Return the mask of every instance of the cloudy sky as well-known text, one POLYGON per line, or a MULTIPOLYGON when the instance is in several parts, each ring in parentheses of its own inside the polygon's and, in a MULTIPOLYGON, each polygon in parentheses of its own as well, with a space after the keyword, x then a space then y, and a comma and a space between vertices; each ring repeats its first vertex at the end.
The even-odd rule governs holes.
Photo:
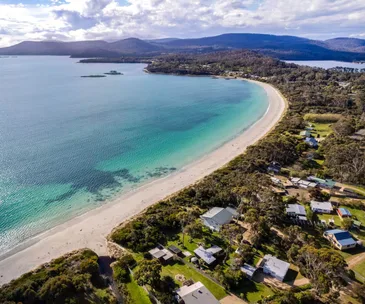
POLYGON ((61 40, 65 41, 102 39, 110 41, 128 37, 151 38, 180 37, 179 38, 207 36, 230 32, 264 33, 294 35, 317 39, 323 39, 347 36, 365 38, 365 0, 21 0, 0 0, 0 46, 7 46, 25 40, 61 40))

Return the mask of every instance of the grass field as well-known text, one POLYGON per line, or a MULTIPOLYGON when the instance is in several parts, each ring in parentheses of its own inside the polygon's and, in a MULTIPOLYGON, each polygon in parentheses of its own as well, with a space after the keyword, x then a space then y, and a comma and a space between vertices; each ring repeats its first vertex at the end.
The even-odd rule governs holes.
POLYGON ((321 220, 325 220, 327 224, 330 219, 334 219, 335 225, 340 226, 341 226, 341 222, 342 222, 340 218, 337 214, 318 214, 318 218, 321 220))
MULTIPOLYGON (((178 274, 184 275, 185 280, 192 279, 196 282, 200 281, 215 297, 219 300, 223 298, 227 295, 226 291, 220 286, 197 271, 193 268, 185 264, 181 263, 174 263, 176 264, 164 266, 162 270, 162 275, 168 275, 175 279, 175 276, 178 274)), ((181 286, 183 283, 175 280, 177 284, 181 286)))
POLYGON ((325 137, 329 135, 332 131, 331 126, 331 124, 325 123, 312 123, 314 130, 313 129, 312 134, 315 138, 318 133, 320 136, 321 137, 325 137))
POLYGON ((131 280, 128 284, 127 282, 127 289, 131 297, 131 303, 148 304, 152 304, 145 290, 134 281, 132 277, 131 280))
POLYGON ((274 294, 273 290, 261 283, 259 283, 249 280, 245 280, 239 288, 235 290, 235 294, 236 293, 244 298, 249 302, 252 303, 256 303, 263 298, 265 298, 274 294))

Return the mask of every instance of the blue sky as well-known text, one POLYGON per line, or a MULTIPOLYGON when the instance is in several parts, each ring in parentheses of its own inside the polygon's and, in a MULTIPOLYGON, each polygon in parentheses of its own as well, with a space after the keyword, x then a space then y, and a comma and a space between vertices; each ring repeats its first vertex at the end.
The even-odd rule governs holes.
POLYGON ((0 0, 0 46, 6 46, 26 40, 57 40, 68 41, 102 39, 110 41, 131 37, 150 38, 178 37, 182 38, 215 35, 230 32, 266 33, 284 35, 293 35, 322 40, 335 37, 350 37, 365 38, 365 0, 182 0, 21 0, 0 0))

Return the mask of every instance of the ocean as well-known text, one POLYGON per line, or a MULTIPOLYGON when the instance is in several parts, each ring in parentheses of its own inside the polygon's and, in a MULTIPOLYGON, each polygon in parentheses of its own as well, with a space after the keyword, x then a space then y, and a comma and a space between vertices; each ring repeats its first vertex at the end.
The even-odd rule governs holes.
POLYGON ((0 255, 31 237, 109 201, 121 194, 151 180, 167 175, 200 158, 242 132, 264 115, 268 107, 267 95, 259 85, 238 80, 214 79, 210 77, 189 77, 147 74, 143 71, 145 64, 79 64, 77 60, 64 57, 41 56, 37 57, 20 56, 0 59, 0 255), (114 69, 125 75, 108 75, 104 78, 81 78, 88 75, 102 74, 114 69))

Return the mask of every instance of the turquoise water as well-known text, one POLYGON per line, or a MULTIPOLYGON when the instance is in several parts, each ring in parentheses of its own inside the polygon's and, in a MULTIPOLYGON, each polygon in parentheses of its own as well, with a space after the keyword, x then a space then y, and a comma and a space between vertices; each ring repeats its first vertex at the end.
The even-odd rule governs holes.
POLYGON ((143 72, 144 64, 80 64, 75 60, 64 57, 19 57, 0 59, 0 253, 4 252, 30 237, 104 203, 122 192, 147 181, 170 173, 197 159, 230 139, 258 120, 267 110, 268 103, 265 91, 257 85, 237 80, 214 79, 207 77, 184 77, 147 74, 143 72), (110 70, 122 71, 124 76, 110 76, 103 78, 81 78, 82 75, 101 74, 110 70))

